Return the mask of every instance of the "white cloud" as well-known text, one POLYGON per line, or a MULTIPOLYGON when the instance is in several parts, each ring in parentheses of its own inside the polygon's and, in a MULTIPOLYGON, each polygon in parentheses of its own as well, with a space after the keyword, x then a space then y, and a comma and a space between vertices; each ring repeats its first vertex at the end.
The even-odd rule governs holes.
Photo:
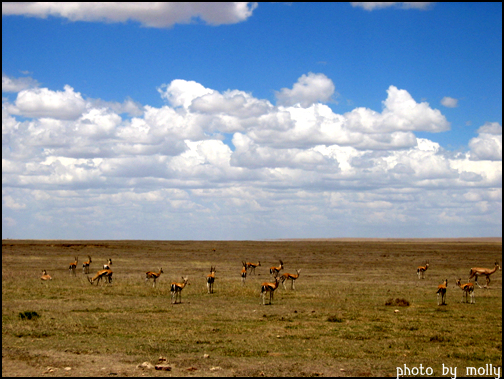
POLYGON ((26 208, 26 205, 23 203, 18 203, 10 196, 3 196, 3 207, 5 207, 15 209, 21 209, 26 208))
POLYGON ((470 156, 472 160, 483 160, 502 161, 502 126, 498 123, 494 122, 492 123, 488 122, 478 129, 478 137, 472 138, 469 142, 470 151, 471 155, 470 156))
POLYGON ((62 17, 72 21, 115 22, 125 22, 129 20, 138 21, 144 26, 161 28, 170 27, 178 23, 189 23, 198 18, 211 25, 231 24, 244 21, 252 15, 257 3, 238 2, 230 3, 186 3, 160 2, 140 3, 136 2, 90 3, 66 3, 42 2, 24 3, 2 2, 2 15, 20 15, 44 18, 51 16, 62 17))
POLYGON ((176 80, 159 87, 160 96, 168 102, 160 107, 139 104, 127 99, 123 104, 85 98, 68 85, 61 92, 43 88, 21 90, 13 104, 4 101, 2 112, 2 156, 3 220, 16 220, 2 226, 9 236, 36 231, 43 235, 86 229, 90 235, 107 239, 106 231, 119 226, 124 233, 113 238, 273 238, 287 234, 308 237, 307 231, 317 229, 320 235, 333 236, 336 229, 343 235, 351 235, 354 227, 371 227, 375 230, 400 230, 405 223, 416 225, 436 235, 441 225, 450 220, 491 230, 501 228, 502 176, 502 126, 497 123, 487 123, 478 129, 478 136, 469 142, 470 152, 456 154, 444 151, 436 142, 414 136, 416 132, 441 132, 449 129, 449 124, 441 112, 425 102, 416 102, 406 90, 389 86, 381 111, 360 107, 340 115, 323 103, 334 93, 330 79, 318 73, 301 76, 291 90, 284 92, 286 105, 276 105, 240 90, 216 91, 194 81, 176 80), (131 118, 123 115, 127 108, 136 114, 131 118), (320 88, 330 89, 322 97, 320 88))
POLYGON ((32 87, 37 87, 38 85, 37 81, 30 77, 13 78, 6 75, 2 73, 2 92, 19 92, 22 90, 32 87))
POLYGON ((450 97, 443 97, 441 101, 441 104, 446 107, 450 108, 454 108, 458 106, 458 99, 457 99, 450 97))
POLYGON ((331 79, 323 74, 315 74, 310 72, 308 75, 302 75, 294 85, 292 89, 284 88, 279 92, 276 93, 278 104, 288 106, 299 104, 304 108, 306 108, 317 102, 327 102, 331 100, 331 97, 334 93, 335 87, 331 79))
POLYGON ((360 7, 368 11, 376 10, 377 9, 382 9, 392 7, 403 9, 416 9, 425 10, 431 7, 432 2, 351 2, 352 7, 360 7))
POLYGON ((46 88, 40 88, 26 89, 19 92, 15 101, 14 106, 9 107, 9 113, 26 117, 46 117, 66 120, 77 119, 85 110, 86 104, 80 93, 74 91, 72 87, 66 85, 63 91, 52 91, 46 88))

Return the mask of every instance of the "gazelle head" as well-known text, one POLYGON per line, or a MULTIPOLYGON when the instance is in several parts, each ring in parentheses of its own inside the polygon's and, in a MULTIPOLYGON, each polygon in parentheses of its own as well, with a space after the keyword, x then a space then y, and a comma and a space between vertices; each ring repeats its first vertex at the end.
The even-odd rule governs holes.
POLYGON ((495 263, 495 267, 498 267, 498 270, 501 270, 501 267, 497 261, 495 263))
POLYGON ((280 264, 280 267, 283 268, 283 261, 281 260, 279 260, 280 264))
POLYGON ((212 266, 211 265, 210 273, 215 273, 216 271, 216 267, 212 266))
POLYGON ((163 269, 161 267, 159 272, 161 273, 164 273, 163 269))

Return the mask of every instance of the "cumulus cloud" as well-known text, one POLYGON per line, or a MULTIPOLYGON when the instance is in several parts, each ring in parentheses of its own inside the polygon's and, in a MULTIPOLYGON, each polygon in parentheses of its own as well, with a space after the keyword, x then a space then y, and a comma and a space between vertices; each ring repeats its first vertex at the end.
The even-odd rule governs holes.
POLYGON ((13 78, 6 75, 2 73, 2 92, 19 92, 22 90, 32 87, 37 87, 39 82, 30 77, 13 78))
POLYGON ((334 93, 335 87, 331 79, 323 74, 315 74, 310 72, 308 75, 302 75, 294 85, 292 89, 284 88, 276 93, 277 102, 281 105, 287 106, 299 104, 304 108, 306 108, 317 102, 327 102, 331 100, 331 97, 334 93))
POLYGON ((457 99, 450 97, 443 97, 441 101, 441 104, 446 107, 450 108, 454 108, 458 106, 458 99, 457 99))
POLYGON ((208 226, 197 238, 224 238, 222 230, 233 231, 230 238, 278 237, 279 230, 303 234, 308 224, 332 236, 331 225, 372 225, 376 228, 410 223, 435 226, 450 219, 472 224, 500 225, 502 169, 502 126, 497 123, 487 123, 478 129, 478 136, 470 141, 468 153, 449 153, 431 140, 414 136, 417 131, 435 133, 449 130, 449 124, 440 111, 414 99, 407 90, 391 86, 384 92, 383 108, 378 110, 360 107, 339 115, 324 103, 335 93, 332 81, 324 75, 311 73, 300 77, 290 90, 280 89, 279 105, 237 89, 220 92, 196 82, 177 79, 160 86, 158 91, 165 104, 159 107, 137 104, 131 99, 118 103, 86 98, 68 85, 61 91, 44 88, 24 88, 12 103, 4 99, 2 114, 2 188, 4 228, 14 224, 26 232, 52 226, 52 230, 66 230, 54 226, 55 219, 70 229, 87 225, 102 237, 104 226, 121 226, 119 220, 129 220, 130 230, 113 238, 168 238, 167 229, 178 238, 196 238, 187 231, 201 229, 201 221, 208 226), (264 226, 264 215, 268 216, 268 227, 264 226), (140 213, 142 223, 134 224, 140 213), (482 222, 483 213, 488 221, 482 222))
POLYGON ((481 160, 502 161, 502 126, 498 123, 494 122, 492 123, 488 122, 478 129, 478 137, 471 139, 469 142, 470 154, 471 160, 481 160))
POLYGON ((49 16, 62 17, 72 21, 115 22, 125 22, 129 20, 138 21, 144 26, 161 28, 170 27, 176 24, 189 23, 196 19, 200 19, 211 25, 231 24, 241 22, 252 16, 253 11, 257 7, 257 3, 240 2, 222 3, 187 3, 159 2, 140 3, 136 2, 130 3, 125 2, 101 3, 69 3, 40 2, 24 3, 2 2, 2 15, 19 15, 44 18, 49 16))
POLYGON ((359 7, 364 9, 370 11, 378 9, 382 9, 392 7, 403 9, 416 9, 425 10, 431 7, 432 2, 351 2, 352 7, 359 7))
POLYGON ((49 117, 59 119, 69 120, 78 118, 84 111, 86 106, 85 102, 80 93, 74 91, 72 87, 66 85, 63 91, 52 91, 46 88, 40 88, 26 89, 19 92, 15 101, 14 105, 9 107, 9 113, 26 117, 49 117))

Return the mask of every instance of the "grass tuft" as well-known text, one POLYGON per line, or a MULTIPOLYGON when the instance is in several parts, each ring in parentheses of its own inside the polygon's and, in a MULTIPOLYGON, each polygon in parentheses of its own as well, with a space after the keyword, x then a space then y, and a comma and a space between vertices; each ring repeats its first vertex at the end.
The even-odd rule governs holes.
POLYGON ((21 320, 35 320, 41 317, 37 312, 33 311, 23 311, 25 312, 20 312, 19 315, 18 315, 21 320))

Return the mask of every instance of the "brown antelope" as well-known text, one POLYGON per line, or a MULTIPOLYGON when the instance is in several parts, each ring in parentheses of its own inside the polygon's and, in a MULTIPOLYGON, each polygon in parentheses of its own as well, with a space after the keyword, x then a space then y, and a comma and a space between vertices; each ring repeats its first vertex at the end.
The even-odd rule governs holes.
POLYGON ((209 294, 212 293, 213 293, 213 287, 215 280, 215 276, 216 268, 212 266, 211 265, 210 274, 207 275, 207 289, 209 294))
POLYGON ((104 278, 111 284, 112 282, 112 274, 113 274, 112 270, 106 269, 96 272, 98 273, 91 279, 87 276, 88 281, 92 284, 91 285, 96 281, 96 285, 98 285, 101 279, 104 278))
POLYGON ((156 283, 156 281, 163 272, 164 272, 162 268, 160 268, 158 273, 149 271, 147 273, 146 271, 145 282, 146 283, 151 279, 153 279, 153 287, 155 287, 156 283))
POLYGON ((275 277, 275 282, 273 283, 266 282, 262 283, 260 297, 262 297, 262 304, 265 305, 265 297, 268 292, 269 292, 270 296, 269 304, 271 305, 273 297, 273 293, 278 287, 280 280, 279 276, 275 277))
POLYGON ((181 303, 181 292, 184 287, 188 284, 188 277, 182 277, 183 281, 182 283, 178 283, 174 282, 171 283, 171 299, 172 304, 177 304, 177 296, 179 299, 179 303, 181 303))
POLYGON ((281 270, 283 269, 283 264, 282 260, 279 260, 280 264, 280 266, 276 267, 271 267, 270 270, 270 274, 274 277, 276 278, 281 270))
POLYGON ((425 277, 425 271, 428 269, 429 265, 429 261, 426 261, 425 266, 419 266, 417 269, 417 274, 419 279, 424 279, 425 277))
POLYGON ((478 276, 482 276, 485 275, 486 277, 486 285, 483 287, 488 288, 490 281, 490 275, 497 271, 497 270, 501 270, 501 266, 496 262, 495 261, 495 266, 493 269, 483 268, 471 268, 470 272, 469 281, 474 277, 475 277, 475 283, 477 284, 479 288, 483 288, 479 285, 478 280, 478 276))
POLYGON ((437 295, 438 306, 439 304, 440 306, 439 299, 440 294, 441 296, 441 305, 446 305, 446 300, 447 282, 448 282, 446 278, 444 282, 444 283, 438 286, 437 295))
POLYGON ((467 296, 469 295, 471 299, 471 304, 475 303, 474 294, 474 285, 471 283, 461 284, 461 278, 459 278, 456 282, 456 283, 463 291, 462 299, 461 302, 463 302, 465 296, 466 304, 468 301, 467 296))
POLYGON ((241 271, 242 285, 245 285, 245 282, 247 274, 248 263, 243 261, 242 260, 242 264, 243 266, 241 271))
POLYGON ((78 257, 74 257, 75 261, 70 263, 69 265, 69 269, 70 273, 76 276, 76 269, 78 262, 78 257))
POLYGON ((301 269, 297 270, 296 271, 297 274, 284 273, 281 277, 280 277, 284 290, 286 289, 285 285, 285 281, 290 280, 291 280, 291 290, 293 290, 295 289, 294 282, 299 276, 301 269))
POLYGON ((255 270, 258 266, 262 266, 261 265, 259 260, 258 263, 246 262, 247 268, 249 270, 250 274, 254 273, 255 276, 255 270))
POLYGON ((53 280, 52 279, 52 277, 48 274, 47 274, 46 270, 43 270, 42 273, 42 275, 40 279, 43 281, 53 280))
POLYGON ((90 264, 92 261, 90 256, 88 255, 89 260, 84 262, 83 263, 83 274, 89 274, 90 268, 90 264))
POLYGON ((107 264, 105 264, 103 265, 103 269, 109 269, 110 271, 112 264, 112 260, 110 259, 109 258, 107 264))

